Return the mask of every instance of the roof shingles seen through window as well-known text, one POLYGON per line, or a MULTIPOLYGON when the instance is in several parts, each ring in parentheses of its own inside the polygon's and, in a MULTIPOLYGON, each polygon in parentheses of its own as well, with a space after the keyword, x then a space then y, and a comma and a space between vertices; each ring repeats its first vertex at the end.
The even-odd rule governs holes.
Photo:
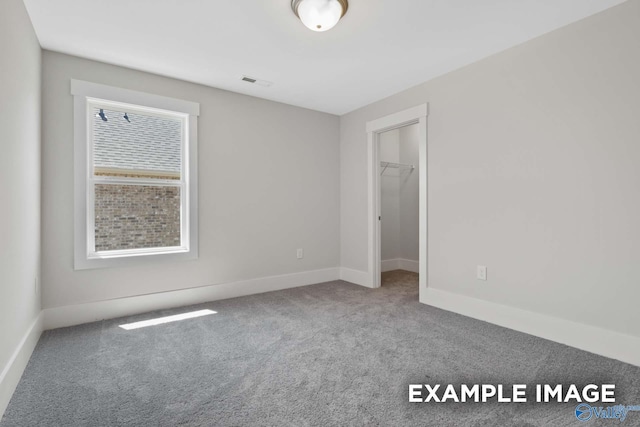
POLYGON ((181 163, 181 136, 182 124, 180 120, 166 117, 160 117, 126 112, 129 122, 124 118, 125 112, 103 109, 107 122, 99 116, 100 108, 94 108, 94 164, 96 168, 109 168, 133 171, 180 173, 181 163))

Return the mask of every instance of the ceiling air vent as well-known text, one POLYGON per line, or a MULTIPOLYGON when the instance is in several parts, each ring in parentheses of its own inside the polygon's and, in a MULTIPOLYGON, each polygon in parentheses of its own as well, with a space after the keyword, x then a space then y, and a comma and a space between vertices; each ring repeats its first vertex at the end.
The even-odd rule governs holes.
POLYGON ((247 76, 243 75, 242 77, 241 75, 241 80, 248 83, 255 84, 260 86, 267 87, 271 86, 274 83, 264 80, 262 80, 247 76))

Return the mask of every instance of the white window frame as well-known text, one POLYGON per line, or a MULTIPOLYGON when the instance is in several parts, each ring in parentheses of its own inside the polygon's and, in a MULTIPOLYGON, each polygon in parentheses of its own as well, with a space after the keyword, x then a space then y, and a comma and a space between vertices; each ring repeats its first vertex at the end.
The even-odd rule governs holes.
POLYGON ((76 270, 132 265, 145 261, 158 261, 162 262, 194 259, 198 258, 197 159, 197 122, 199 114, 199 103, 176 99, 72 79, 71 84, 71 93, 74 97, 74 213, 75 217, 74 256, 74 266, 76 270), (95 177, 93 173, 93 115, 92 108, 126 109, 148 115, 176 118, 182 119, 182 164, 180 180, 170 180, 135 178, 95 177), (95 252, 95 185, 101 183, 131 185, 175 186, 181 187, 181 244, 175 247, 131 249, 99 252, 95 252))

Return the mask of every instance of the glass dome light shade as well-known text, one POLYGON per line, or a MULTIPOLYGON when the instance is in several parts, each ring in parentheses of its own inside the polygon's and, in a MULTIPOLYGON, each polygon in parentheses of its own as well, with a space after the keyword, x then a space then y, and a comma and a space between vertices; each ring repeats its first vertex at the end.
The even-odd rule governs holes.
POLYGON ((293 3, 294 10, 304 25, 311 30, 318 32, 326 31, 334 27, 339 21, 346 11, 346 2, 337 0, 300 0, 293 3))

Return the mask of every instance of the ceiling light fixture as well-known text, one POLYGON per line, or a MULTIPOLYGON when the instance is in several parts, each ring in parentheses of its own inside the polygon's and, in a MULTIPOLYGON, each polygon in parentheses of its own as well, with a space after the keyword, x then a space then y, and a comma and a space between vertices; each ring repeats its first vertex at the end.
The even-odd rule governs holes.
POLYGON ((334 27, 346 13, 348 9, 348 0, 292 0, 291 6, 293 11, 306 27, 314 31, 321 32, 326 31, 334 27))

